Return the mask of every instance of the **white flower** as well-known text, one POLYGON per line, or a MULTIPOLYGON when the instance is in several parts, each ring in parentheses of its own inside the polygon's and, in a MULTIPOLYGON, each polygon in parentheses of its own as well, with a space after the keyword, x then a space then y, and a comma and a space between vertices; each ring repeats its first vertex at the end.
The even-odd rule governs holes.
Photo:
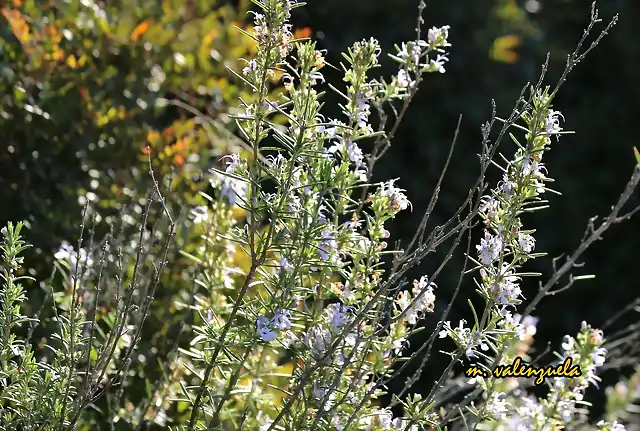
POLYGON ((598 428, 598 430, 605 431, 625 431, 626 427, 623 425, 614 420, 613 422, 609 423, 603 420, 600 420, 596 425, 598 428))
POLYGON ((230 159, 229 162, 226 167, 225 171, 228 173, 233 173, 237 167, 241 164, 241 160, 239 154, 235 153, 233 153, 222 157, 220 160, 230 159))
POLYGON ((485 266, 489 265, 498 258, 502 249, 502 239, 498 236, 494 236, 487 230, 485 230, 485 237, 481 240, 481 244, 476 246, 481 262, 485 266))
POLYGON ((364 158, 362 150, 359 147, 356 142, 349 140, 346 144, 347 155, 352 162, 354 162, 357 168, 361 167, 363 163, 364 158))
POLYGON ((573 352, 574 348, 575 340, 574 338, 568 335, 564 335, 564 341, 561 346, 564 351, 568 353, 573 352))
POLYGON ((244 68, 243 69, 243 74, 247 76, 249 76, 253 73, 257 72, 259 68, 257 63, 255 59, 253 59, 248 62, 246 67, 244 68))
POLYGON ((392 422, 393 418, 392 412, 387 409, 383 409, 373 413, 376 417, 378 424, 378 426, 385 430, 390 428, 392 426, 392 422))
POLYGON ((396 180, 391 180, 381 185, 379 191, 380 195, 385 196, 388 200, 388 204, 391 214, 396 215, 399 211, 407 209, 410 204, 405 194, 403 189, 397 188, 394 184, 396 180))
POLYGON ((447 25, 439 28, 437 27, 432 27, 428 32, 427 36, 429 43, 435 46, 441 47, 452 46, 447 42, 448 36, 448 31, 451 27, 447 25))
POLYGON ((289 197, 289 201, 287 204, 287 209, 290 214, 294 217, 297 217, 302 208, 300 199, 298 196, 292 195, 290 196, 289 197))
POLYGON ((351 283, 348 279, 345 283, 342 293, 342 298, 347 302, 351 301, 355 299, 355 295, 352 288, 351 283))
POLYGON ((430 59, 429 65, 430 69, 436 71, 440 73, 445 73, 446 71, 444 67, 444 63, 449 60, 448 59, 445 55, 438 55, 436 59, 430 59))
POLYGON ((311 71, 307 76, 312 86, 313 85, 314 85, 319 81, 323 83, 325 82, 325 79, 321 72, 315 71, 311 71))
MULTIPOLYGON (((399 307, 401 312, 409 308, 410 305, 412 300, 411 297, 407 291, 401 291, 396 300, 396 302, 399 307)), ((411 312, 407 312, 407 317, 410 313, 411 312)))
POLYGON ((221 195, 226 198, 230 205, 234 205, 239 201, 245 199, 248 193, 248 184, 241 180, 236 179, 214 171, 213 176, 210 181, 212 187, 221 187, 221 195))
POLYGON ((362 220, 354 219, 348 221, 343 224, 343 228, 349 230, 353 232, 357 231, 361 226, 362 224, 362 220))
POLYGON ((535 245, 535 240, 531 235, 527 234, 519 233, 518 238, 518 243, 520 247, 525 253, 529 253, 534 249, 535 245))
POLYGON ((412 325, 416 324, 423 312, 427 311, 432 312, 435 306, 435 300, 436 298, 432 290, 437 287, 434 283, 429 283, 427 276, 422 276, 419 281, 414 279, 412 293, 414 304, 410 306, 412 300, 408 293, 403 291, 399 296, 397 303, 401 307, 401 311, 406 310, 406 314, 405 315, 408 323, 412 325))
POLYGON ((357 123, 360 128, 367 129, 368 125, 367 123, 370 112, 370 108, 366 97, 363 92, 356 93, 356 110, 355 114, 357 123))
POLYGON ((563 115, 558 111, 553 110, 549 110, 545 126, 547 134, 559 134, 562 129, 559 124, 559 116, 564 120, 563 115))
POLYGON ((491 418, 498 420, 504 419, 506 415, 508 405, 504 398, 506 397, 504 393, 497 392, 486 402, 485 407, 486 411, 491 418))
POLYGON ((450 321, 444 321, 443 326, 441 326, 445 329, 442 329, 439 333, 439 338, 446 338, 451 330, 450 321))
POLYGON ((279 309, 274 313, 274 317, 270 319, 263 315, 259 316, 256 322, 256 330, 263 341, 269 341, 275 339, 278 335, 278 330, 286 330, 291 328, 291 313, 287 310, 283 311, 279 309))
POLYGON ((570 400, 560 400, 557 407, 560 415, 564 422, 570 422, 573 415, 576 409, 574 403, 570 400))
POLYGON ((232 277, 233 273, 237 272, 237 269, 226 267, 223 270, 223 275, 222 273, 223 280, 223 284, 226 289, 233 289, 234 285, 234 281, 232 277))
MULTIPOLYGON (((291 180, 294 188, 298 188, 302 187, 301 177, 303 173, 303 169, 296 169, 292 172, 291 176, 291 180)), ((304 189, 305 194, 310 194, 309 192, 310 188, 309 186, 305 186, 304 189)))
MULTIPOLYGON (((476 347, 479 346, 482 351, 486 351, 489 350, 489 346, 486 342, 487 339, 485 335, 478 331, 473 331, 468 337, 465 354, 468 358, 477 357, 477 351, 476 347)), ((470 330, 467 328, 461 328, 467 330, 461 334, 467 334, 470 330)), ((460 337, 462 340, 462 335, 460 337)))
POLYGON ((323 356, 326 350, 329 346, 331 341, 331 335, 327 329, 316 327, 312 327, 307 333, 305 337, 305 341, 311 352, 315 357, 319 357, 323 356))
POLYGON ((395 431, 418 431, 419 429, 418 425, 416 424, 411 425, 411 427, 407 430, 407 426, 410 421, 410 420, 403 417, 399 417, 392 420, 392 427, 391 429, 395 431))
POLYGON ((487 342, 487 336, 480 331, 473 331, 469 328, 464 327, 466 320, 462 319, 459 323, 458 327, 452 329, 449 321, 445 321, 443 325, 443 329, 439 334, 440 339, 451 336, 459 348, 463 348, 465 350, 465 354, 468 358, 477 357, 477 352, 476 347, 480 347, 481 350, 486 351, 490 348, 487 342))
POLYGON ((521 295, 521 290, 517 283, 521 279, 513 274, 514 270, 513 269, 507 270, 509 265, 503 262, 500 282, 494 285, 494 289, 496 289, 498 294, 498 302, 502 305, 514 305, 521 295))
POLYGON ((344 427, 348 419, 349 418, 344 415, 340 414, 335 414, 332 419, 331 422, 332 426, 338 431, 344 431, 344 427))
POLYGON ((403 69, 401 69, 398 73, 397 78, 397 82, 399 87, 404 88, 408 87, 410 85, 411 81, 410 75, 403 69))
POLYGON ((547 171, 543 163, 536 161, 531 155, 527 155, 522 162, 521 169, 523 176, 532 176, 539 179, 544 179, 547 171))
POLYGON ((273 170, 280 172, 282 172, 284 166, 286 162, 286 158, 281 154, 279 152, 276 156, 272 155, 268 155, 265 162, 268 167, 273 170))
POLYGON ((526 316, 524 320, 522 320, 522 316, 519 314, 514 314, 514 321, 519 323, 524 329, 524 335, 521 339, 523 342, 526 336, 531 337, 535 335, 537 331, 536 326, 539 320, 540 319, 532 316, 526 316))
POLYGON ((193 216, 193 221, 195 224, 199 224, 209 219, 208 211, 206 206, 196 206, 191 212, 193 216))
POLYGON ((259 426, 259 431, 267 431, 271 426, 273 422, 273 420, 267 415, 262 411, 259 411, 257 415, 256 416, 256 421, 258 422, 259 426))
POLYGON ((479 209, 480 213, 484 215, 487 218, 492 219, 496 217, 500 208, 500 202, 492 196, 483 196, 481 200, 482 202, 479 209))
POLYGON ((366 182, 368 178, 367 177, 367 170, 364 168, 359 168, 361 169, 357 169, 353 172, 358 181, 362 182, 366 182))
POLYGON ((342 124, 337 120, 333 119, 328 122, 328 123, 332 125, 334 127, 326 127, 324 130, 326 136, 329 141, 333 140, 337 137, 339 137, 339 133, 338 132, 342 129, 339 126, 342 124))
POLYGON ((515 184, 511 181, 509 179, 506 173, 504 174, 503 175, 503 179, 498 185, 498 189, 504 194, 505 198, 509 198, 514 194, 515 190, 515 184))
POLYGON ((518 314, 512 315, 511 311, 505 310, 502 313, 503 319, 497 324, 507 331, 511 331, 518 336, 519 340, 524 341, 528 338, 531 338, 536 332, 536 328, 535 326, 538 320, 537 318, 529 316, 525 319, 525 323, 520 323, 520 321, 522 316, 518 314))
POLYGON ((595 348, 594 352, 592 354, 592 359, 596 367, 600 367, 604 364, 607 351, 605 348, 595 348))
POLYGON ((327 210, 323 203, 318 208, 317 219, 318 223, 325 223, 327 222, 327 218, 325 214, 325 213, 327 210))
POLYGON ((528 176, 532 173, 533 165, 536 163, 529 154, 523 160, 521 166, 521 170, 524 176, 528 176))
POLYGON ((400 59, 407 60, 417 64, 419 60, 422 50, 420 46, 416 42, 411 42, 407 44, 403 42, 400 50, 397 55, 400 59))

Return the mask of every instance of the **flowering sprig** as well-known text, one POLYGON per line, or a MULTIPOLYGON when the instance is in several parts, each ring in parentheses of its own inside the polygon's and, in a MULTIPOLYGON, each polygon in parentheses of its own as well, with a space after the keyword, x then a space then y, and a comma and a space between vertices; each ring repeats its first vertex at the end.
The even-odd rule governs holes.
POLYGON ((451 46, 448 40, 450 26, 444 26, 440 27, 433 27, 428 30, 426 40, 419 39, 414 41, 404 42, 399 46, 395 46, 397 53, 389 56, 400 64, 400 69, 398 73, 387 88, 386 98, 389 99, 393 97, 405 97, 417 83, 416 77, 418 80, 422 73, 429 73, 434 72, 445 73, 444 64, 449 60, 445 49, 451 46))
POLYGON ((539 196, 547 189, 541 185, 543 181, 548 181, 541 158, 551 143, 551 136, 560 132, 555 122, 557 113, 550 108, 551 99, 547 90, 533 94, 530 108, 522 113, 521 117, 526 126, 526 145, 522 145, 511 135, 518 148, 513 158, 504 169, 503 179, 491 193, 482 197, 479 212, 485 224, 484 236, 476 247, 478 259, 474 259, 480 271, 480 280, 477 291, 485 301, 485 308, 480 318, 475 312, 477 327, 473 333, 467 328, 463 330, 462 324, 454 331, 446 322, 440 337, 450 335, 467 357, 476 356, 476 346, 487 351, 489 344, 482 340, 493 339, 501 346, 511 345, 518 340, 523 330, 521 324, 513 320, 510 310, 522 302, 522 293, 519 284, 522 276, 535 274, 520 274, 516 271, 528 260, 541 255, 532 253, 535 245, 533 231, 523 230, 520 215, 537 207, 542 202, 539 196))
MULTIPOLYGON (((485 224, 484 236, 476 247, 477 260, 473 259, 480 271, 480 278, 477 291, 486 303, 482 315, 473 310, 476 325, 471 329, 464 327, 464 320, 455 328, 445 321, 440 337, 450 336, 456 344, 459 354, 452 354, 455 360, 462 353, 468 358, 480 356, 486 360, 485 369, 490 370, 497 364, 507 364, 517 356, 525 356, 530 340, 531 332, 535 333, 535 322, 524 320, 518 315, 514 316, 512 312, 524 299, 519 285, 522 277, 540 275, 518 271, 526 261, 544 254, 534 254, 535 242, 534 231, 522 229, 521 214, 540 208, 543 201, 539 196, 549 189, 543 184, 549 181, 542 159, 543 153, 551 147, 551 137, 560 133, 559 112, 551 109, 551 97, 548 89, 532 93, 531 105, 519 115, 525 125, 525 144, 520 144, 512 134, 511 137, 518 148, 512 160, 503 169, 503 177, 494 190, 480 199, 479 213, 485 224)), ((506 395, 518 389, 519 384, 514 380, 499 381, 489 374, 488 378, 476 377, 470 382, 483 388, 484 406, 471 408, 478 421, 489 420, 500 425, 507 418, 506 395)), ((524 409, 540 411, 540 407, 525 405, 524 409)))

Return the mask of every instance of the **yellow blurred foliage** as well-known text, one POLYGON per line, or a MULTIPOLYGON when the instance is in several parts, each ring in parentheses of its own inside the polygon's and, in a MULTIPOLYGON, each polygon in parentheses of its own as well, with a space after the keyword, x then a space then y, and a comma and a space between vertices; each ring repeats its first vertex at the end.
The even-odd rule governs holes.
POLYGON ((131 31, 131 36, 130 36, 132 41, 136 41, 148 31, 150 27, 150 21, 152 20, 145 20, 136 26, 132 32, 131 31))
POLYGON ((490 55, 493 60, 512 64, 517 62, 519 55, 516 50, 521 45, 522 41, 518 35, 512 34, 499 37, 495 40, 490 51, 490 55))

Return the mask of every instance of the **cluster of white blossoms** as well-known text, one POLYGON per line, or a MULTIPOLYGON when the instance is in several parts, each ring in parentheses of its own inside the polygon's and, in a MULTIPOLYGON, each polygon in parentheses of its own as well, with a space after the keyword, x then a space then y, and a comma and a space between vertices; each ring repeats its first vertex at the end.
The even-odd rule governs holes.
POLYGON ((396 303, 398 307, 397 312, 397 318, 404 314, 404 319, 411 325, 415 325, 425 312, 434 312, 436 298, 434 292, 437 287, 435 283, 428 281, 428 276, 423 276, 418 280, 414 280, 411 294, 407 291, 402 291, 398 296, 396 303))

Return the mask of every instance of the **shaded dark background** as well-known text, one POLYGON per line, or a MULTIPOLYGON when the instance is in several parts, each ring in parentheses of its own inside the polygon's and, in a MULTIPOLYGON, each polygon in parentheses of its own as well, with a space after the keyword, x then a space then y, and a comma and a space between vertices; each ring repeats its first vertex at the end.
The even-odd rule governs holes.
MULTIPOLYGON (((400 177, 399 186, 405 188, 413 206, 413 212, 399 215, 391 227, 392 239, 410 239, 426 208, 446 158, 459 116, 462 122, 452 164, 446 177, 431 226, 443 223, 454 213, 477 176, 481 137, 480 125, 491 118, 491 99, 496 100, 498 116, 507 117, 524 84, 537 81, 547 52, 551 54, 546 83, 554 86, 589 20, 591 1, 557 0, 534 2, 489 1, 427 1, 424 27, 450 25, 450 61, 445 65, 447 73, 429 75, 411 106, 391 148, 376 166, 374 179, 381 180, 400 177), (515 49, 519 58, 513 63, 496 61, 490 54, 494 41, 503 35, 517 35, 523 42, 515 49)), ((570 75, 555 101, 555 109, 560 110, 567 120, 561 126, 576 133, 563 136, 543 158, 551 176, 556 181, 552 186, 564 196, 547 195, 551 208, 523 217, 524 226, 535 228, 536 250, 549 253, 548 257, 529 262, 525 269, 541 272, 545 281, 551 274, 551 258, 575 250, 591 216, 605 216, 624 188, 633 169, 632 145, 636 145, 640 115, 640 1, 602 1, 597 4, 603 28, 615 14, 619 14, 618 24, 570 75)), ((557 350, 564 334, 576 334, 583 319, 597 328, 637 297, 640 290, 640 222, 636 217, 623 225, 615 226, 583 256, 585 267, 576 269, 574 274, 596 274, 596 279, 577 282, 572 289, 544 300, 533 314, 541 318, 534 348, 539 352, 549 344, 557 350)), ((339 62, 338 54, 355 40, 371 36, 380 40, 384 52, 393 52, 393 44, 415 37, 417 1, 387 1, 383 2, 327 0, 309 3, 298 16, 301 22, 324 34, 320 44, 329 51, 329 61, 339 62)), ((463 246, 438 280, 438 309, 444 309, 455 285, 462 263, 463 246)), ((412 275, 432 274, 440 262, 438 256, 430 256, 412 275)), ((459 300, 449 320, 472 319, 465 300, 459 300)), ((442 367, 434 366, 427 369, 422 380, 427 393, 442 367)), ((524 279, 524 297, 533 297, 537 287, 536 280, 524 279)), ((473 282, 467 277, 459 299, 475 295, 473 282)), ((383 60, 380 75, 394 73, 394 62, 383 60)), ((508 157, 515 149, 515 145, 505 138, 500 149, 508 157)), ((637 319, 637 313, 622 320, 608 330, 614 331, 637 319)), ((405 376, 400 376, 392 385, 392 391, 403 389, 405 376)), ((616 373, 605 373, 603 387, 616 381, 616 373)), ((638 205, 640 197, 636 191, 628 208, 638 205)), ((418 336, 411 342, 416 349, 425 339, 418 336)), ((434 357, 446 364, 447 358, 435 352, 434 357)), ((597 27, 586 43, 587 48, 598 32, 597 27)), ((596 403, 602 400, 601 392, 593 395, 596 403)), ((426 325, 433 328, 435 318, 426 325)), ((495 168, 491 179, 497 180, 495 168)))
MULTIPOLYGON (((170 74, 160 94, 151 94, 141 81, 151 66, 149 55, 140 45, 111 51, 106 41, 103 49, 111 54, 96 58, 94 70, 72 71, 59 74, 47 85, 60 93, 54 97, 44 93, 31 68, 16 68, 29 61, 19 53, 9 54, 8 46, 17 46, 4 19, 0 16, 4 48, 0 53, 3 62, 0 129, 0 225, 9 220, 32 220, 29 241, 37 245, 31 259, 39 275, 47 269, 48 255, 63 240, 76 238, 81 212, 76 198, 89 190, 90 167, 104 173, 103 179, 119 184, 119 173, 140 165, 139 149, 145 133, 131 134, 128 128, 133 123, 161 130, 185 114, 169 108, 154 111, 137 109, 135 99, 122 100, 123 88, 130 88, 146 100, 180 94, 204 109, 220 102, 214 81, 188 82, 192 75, 170 74), (104 105, 123 103, 135 113, 114 126, 95 128, 80 104, 79 86, 86 83, 104 105), (29 97, 47 105, 43 109, 60 113, 53 122, 24 115, 24 102, 15 87, 17 82, 27 86, 29 97), (95 144, 113 139, 116 144, 105 147, 95 144), (6 67, 25 76, 11 77, 6 67), (197 91, 200 85, 208 87, 204 96, 197 91)), ((497 0, 428 0, 424 27, 450 25, 450 60, 446 65, 446 74, 428 75, 385 158, 376 165, 374 180, 400 177, 398 184, 407 190, 414 212, 399 215, 391 227, 392 239, 410 239, 421 217, 442 168, 460 114, 462 122, 454 160, 445 181, 431 226, 444 222, 461 203, 477 176, 481 136, 479 126, 490 118, 492 98, 497 102, 498 115, 507 116, 525 82, 537 80, 547 51, 552 54, 546 82, 553 85, 589 20, 590 0, 527 1, 497 0), (514 49, 516 61, 502 61, 491 53, 495 42, 503 36, 515 36, 520 42, 514 49)), ((601 44, 573 71, 554 103, 565 116, 564 128, 577 133, 563 136, 544 159, 561 197, 549 194, 551 208, 524 218, 525 226, 538 229, 536 249, 556 256, 576 249, 590 216, 605 216, 626 184, 633 167, 632 145, 638 146, 638 123, 640 110, 640 1, 602 0, 598 6, 604 24, 618 12, 619 22, 601 44)), ((585 268, 576 270, 576 274, 593 273, 597 279, 580 282, 571 290, 546 300, 533 314, 541 317, 535 346, 540 351, 548 342, 557 349, 564 334, 576 334, 583 319, 597 327, 640 294, 640 224, 637 217, 622 225, 614 227, 584 255, 585 268)), ((418 0, 311 0, 305 8, 294 11, 294 27, 310 27, 321 48, 329 49, 328 61, 339 63, 339 54, 356 40, 375 36, 381 43, 384 52, 393 52, 393 43, 414 39, 418 0)), ((462 262, 460 251, 437 281, 438 309, 443 309, 456 281, 462 262)), ((527 269, 551 275, 550 259, 544 257, 528 264, 527 269)), ((431 255, 411 276, 433 273, 440 260, 431 255)), ((460 300, 450 320, 468 316, 467 303, 460 300)), ((383 58, 380 76, 396 72, 394 62, 383 58)), ((423 378, 426 391, 437 374, 438 362, 423 378)), ((524 293, 527 298, 534 295, 536 285, 525 279, 524 293)), ((505 155, 513 154, 514 146, 505 139, 501 147, 505 155)), ((464 285, 462 296, 474 295, 470 278, 464 285)), ((327 80, 339 84, 339 76, 325 69, 327 80)), ((395 391, 405 384, 403 376, 391 385, 395 391)), ((605 374, 605 385, 613 383, 616 374, 605 374)), ((110 194, 110 182, 95 193, 110 194)), ((331 119, 340 114, 329 110, 324 113, 331 119)), ((446 358, 436 353, 433 360, 445 362, 446 358)), ((637 192, 629 206, 640 202, 637 192)), ((327 93, 327 107, 335 99, 327 93)), ((217 69, 206 73, 223 74, 224 70, 217 69)), ((622 319, 618 328, 630 323, 622 319)), ((414 348, 423 340, 412 340, 414 348)))

